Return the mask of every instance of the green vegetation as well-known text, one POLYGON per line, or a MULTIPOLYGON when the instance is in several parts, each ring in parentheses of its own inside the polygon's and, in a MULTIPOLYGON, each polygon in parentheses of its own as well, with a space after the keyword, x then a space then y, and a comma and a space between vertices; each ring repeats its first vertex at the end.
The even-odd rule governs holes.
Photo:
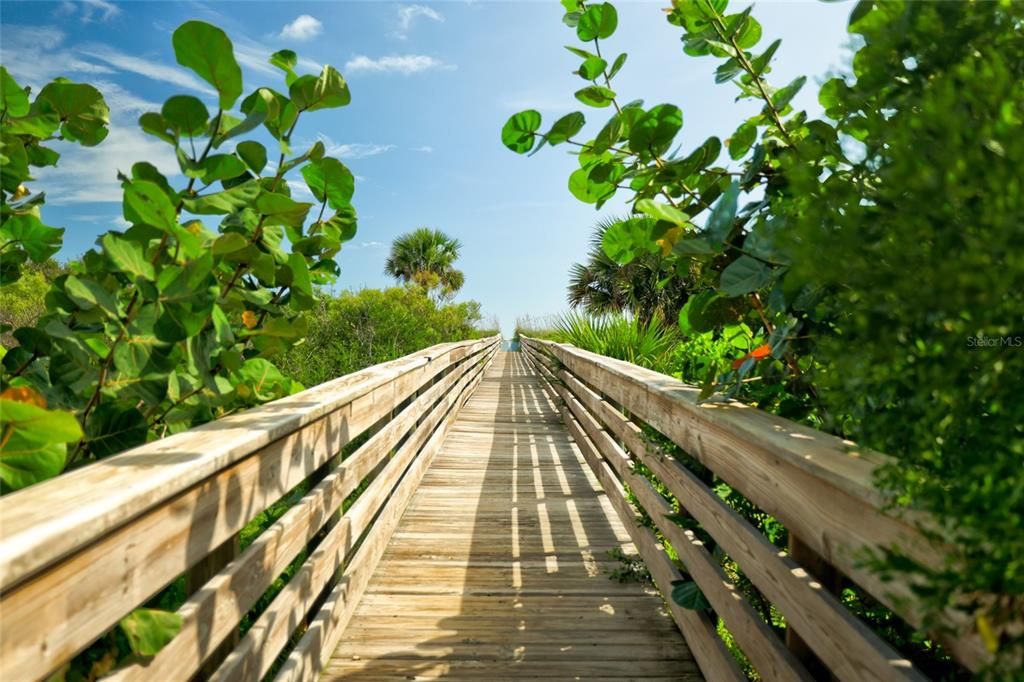
MULTIPOLYGON (((571 268, 567 302, 575 309, 581 309, 589 315, 598 316, 614 313, 628 312, 645 324, 656 318, 674 322, 689 296, 689 280, 672 277, 674 266, 661 252, 643 254, 626 264, 620 263, 607 254, 603 245, 605 237, 613 227, 624 219, 602 220, 595 228, 586 262, 574 264, 571 268)), ((654 227, 653 221, 648 221, 647 230, 654 227)))
MULTIPOLYGON (((735 396, 896 456, 877 482, 894 504, 929 511, 937 521, 932 538, 959 547, 941 566, 919 566, 895 548, 873 561, 879 571, 911 578, 926 606, 926 627, 941 628, 941 611, 954 606, 974 615, 978 632, 995 658, 987 674, 1011 677, 1024 653, 1024 634, 1008 625, 1024 607, 1024 402, 1017 384, 1024 371, 1024 266, 1020 225, 1024 212, 1020 169, 1024 159, 1024 42, 1020 38, 1024 5, 1012 2, 962 3, 858 2, 848 28, 859 40, 851 74, 824 83, 818 96, 828 118, 813 119, 791 104, 808 79, 773 85, 768 80, 779 40, 762 46, 762 29, 749 8, 729 14, 726 0, 674 0, 667 22, 679 28, 685 55, 718 59, 715 82, 736 86, 738 99, 758 102, 761 110, 738 127, 685 153, 672 152, 684 113, 672 103, 619 102, 613 84, 627 54, 607 62, 600 49, 618 26, 614 5, 564 0, 566 22, 581 43, 566 49, 582 60, 576 72, 585 82, 575 95, 584 105, 613 112, 597 134, 583 137, 584 113, 570 112, 543 132, 541 114, 530 109, 510 117, 500 135, 508 148, 522 154, 567 142, 577 147, 579 167, 568 180, 572 195, 599 208, 624 188, 634 213, 606 227, 601 243, 606 256, 624 266, 660 254, 670 275, 691 294, 679 315, 680 333, 701 342, 676 356, 704 387, 702 398, 735 396)), ((866 605, 859 612, 883 632, 892 614, 873 620, 866 605)))
MULTIPOLYGON (((136 162, 121 179, 126 230, 108 232, 69 271, 54 278, 45 297, 45 310, 34 323, 12 331, 17 344, 2 360, 3 432, 0 485, 4 491, 19 489, 84 463, 297 390, 301 386, 278 370, 271 361, 304 335, 301 312, 314 306, 314 286, 330 284, 338 272, 333 256, 355 232, 354 178, 340 161, 326 156, 320 141, 299 154, 290 145, 299 122, 315 111, 347 105, 351 97, 342 76, 329 65, 318 76, 295 74, 296 54, 284 49, 269 61, 281 70, 287 95, 262 87, 242 99, 242 76, 228 36, 209 24, 190 20, 172 35, 176 58, 218 91, 220 108, 213 114, 196 97, 175 95, 167 99, 160 112, 143 113, 138 122, 144 131, 174 148, 187 183, 176 188, 147 161, 136 162), (285 175, 301 176, 317 203, 294 201, 285 175), (259 128, 271 136, 276 151, 243 136, 259 128)), ((42 264, 60 248, 63 231, 40 222, 44 193, 29 191, 30 168, 56 164, 60 155, 42 144, 54 138, 89 146, 101 143, 107 132, 108 108, 96 88, 59 79, 43 88, 32 102, 7 70, 2 71, 3 209, 0 230, 4 285, 19 282, 26 260, 42 264)))
POLYGON ((454 268, 454 262, 458 257, 461 246, 459 241, 449 237, 439 230, 420 228, 395 239, 385 264, 385 273, 407 284, 413 284, 434 295, 440 301, 451 299, 464 285, 464 276, 462 272, 454 268))
POLYGON ((321 300, 315 309, 306 315, 308 328, 305 340, 283 356, 279 363, 283 371, 307 385, 315 385, 374 364, 395 359, 438 343, 489 335, 495 332, 476 330, 481 319, 479 303, 473 302, 442 304, 425 295, 420 288, 415 286, 343 292, 338 296, 321 300))

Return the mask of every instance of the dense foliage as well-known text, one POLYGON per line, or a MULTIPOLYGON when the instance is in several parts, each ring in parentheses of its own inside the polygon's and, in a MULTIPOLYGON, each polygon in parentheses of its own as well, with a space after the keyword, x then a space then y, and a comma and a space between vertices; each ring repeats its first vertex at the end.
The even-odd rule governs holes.
POLYGON ((895 503, 928 510, 938 522, 937 536, 960 547, 942 566, 916 566, 894 549, 879 567, 914 577, 926 602, 928 627, 943 628, 942 611, 953 605, 975 615, 978 631, 995 657, 992 674, 1006 674, 1021 661, 1024 634, 1006 626, 1024 607, 1024 404, 1018 381, 1024 370, 1024 263, 1021 258, 1024 91, 1024 4, 1010 2, 966 3, 858 2, 851 15, 849 29, 861 41, 849 76, 828 81, 818 95, 828 118, 814 119, 790 104, 808 80, 802 76, 778 88, 767 81, 779 41, 761 46, 762 30, 749 8, 729 14, 726 0, 676 0, 666 18, 680 29, 684 54, 718 59, 715 81, 736 86, 738 99, 758 101, 761 110, 724 138, 712 137, 687 154, 670 153, 684 120, 679 106, 619 101, 612 85, 628 56, 605 59, 600 47, 618 28, 615 6, 564 0, 565 20, 581 43, 566 48, 581 60, 576 72, 585 82, 575 95, 585 105, 614 112, 596 135, 580 137, 586 116, 572 111, 542 132, 542 115, 531 109, 512 116, 501 131, 504 144, 519 154, 566 142, 577 147, 580 168, 569 177, 569 189, 578 200, 600 207, 619 191, 629 191, 634 214, 608 228, 601 243, 607 256, 624 265, 652 254, 667 254, 676 279, 687 280, 691 297, 680 312, 679 326, 686 336, 709 334, 738 346, 732 360, 710 352, 697 360, 706 366, 703 396, 738 396, 897 456, 879 481, 895 503))
POLYGON ((479 304, 474 301, 444 304, 436 302, 417 287, 396 287, 383 290, 371 289, 342 293, 336 297, 326 297, 304 316, 308 319, 308 329, 305 340, 285 354, 279 363, 282 370, 307 385, 315 385, 374 364, 395 359, 438 343, 490 335, 498 331, 478 331, 477 326, 481 320, 479 304))
MULTIPOLYGON (((270 360, 303 336, 300 312, 314 306, 313 286, 332 282, 338 271, 333 257, 355 231, 354 177, 339 160, 325 156, 323 143, 296 154, 290 144, 298 123, 312 112, 347 105, 351 97, 344 79, 329 65, 318 75, 296 75, 297 55, 287 49, 274 54, 269 61, 281 70, 288 95, 262 87, 242 99, 242 76, 229 39, 219 28, 193 20, 175 30, 172 40, 177 60, 215 88, 220 100, 214 114, 197 97, 172 95, 158 112, 143 113, 138 122, 144 131, 174 148, 186 183, 176 188, 153 165, 140 160, 122 177, 123 215, 130 228, 103 234, 94 248, 53 280, 45 299, 46 310, 35 323, 12 331, 18 343, 2 360, 3 432, 0 484, 5 491, 21 488, 71 467, 296 390, 300 386, 277 369, 270 360), (318 204, 295 201, 284 176, 301 174, 318 204), (262 128, 275 150, 243 135, 262 128)), ((107 133, 108 108, 96 88, 59 79, 43 88, 33 100, 4 69, 2 110, 3 168, 2 218, 3 284, 17 283, 27 260, 42 263, 60 248, 62 230, 41 223, 42 192, 29 191, 30 168, 56 164, 60 155, 43 144, 55 140, 100 144, 107 133)))
POLYGON ((451 299, 464 285, 464 274, 453 266, 459 254, 461 243, 438 230, 424 227, 402 235, 393 241, 390 252, 385 264, 385 273, 407 284, 412 284, 435 296, 439 301, 451 299))
POLYGON ((690 294, 691 278, 673 278, 674 266, 662 253, 643 253, 628 263, 623 264, 610 257, 603 248, 603 240, 608 230, 614 228, 622 219, 613 218, 600 221, 595 228, 586 261, 574 264, 570 269, 567 299, 571 307, 581 309, 589 315, 598 316, 614 313, 628 312, 645 324, 655 319, 673 324, 690 294))

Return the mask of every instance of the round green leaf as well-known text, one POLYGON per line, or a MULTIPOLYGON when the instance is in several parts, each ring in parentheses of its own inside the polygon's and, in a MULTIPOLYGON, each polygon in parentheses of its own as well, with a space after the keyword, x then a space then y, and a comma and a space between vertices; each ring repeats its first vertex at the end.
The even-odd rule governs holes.
POLYGON ((352 99, 347 85, 343 77, 334 67, 327 65, 323 69, 319 77, 308 75, 297 78, 289 87, 290 96, 299 111, 314 111, 322 109, 346 106, 352 99))
POLYGON ((611 105, 617 94, 607 87, 592 85, 575 92, 575 97, 580 101, 592 107, 601 108, 607 107, 611 105))
POLYGON ((128 639, 129 645, 133 653, 145 657, 153 656, 175 637, 182 628, 183 620, 179 614, 173 612, 142 608, 135 610, 119 622, 120 627, 128 639))
POLYGON ((84 146, 93 146, 100 143, 108 135, 109 109, 100 92, 91 85, 73 83, 64 79, 58 79, 43 87, 37 98, 37 105, 46 104, 58 113, 63 122, 61 126, 62 135, 67 139, 78 142, 84 146))
POLYGON ((735 160, 742 158, 747 152, 753 144, 757 137, 757 124, 751 121, 747 121, 740 125, 728 141, 728 146, 730 157, 735 160))
POLYGON ((557 121, 545 136, 545 139, 549 144, 554 145, 567 141, 581 130, 585 123, 585 116, 580 112, 573 112, 564 116, 557 121))
POLYGON ((175 30, 172 37, 172 42, 178 63, 192 70, 217 90, 221 109, 227 110, 231 108, 242 92, 242 74, 233 52, 233 46, 230 40, 222 30, 205 22, 193 20, 184 23, 175 30))
POLYGON ((520 154, 528 152, 532 149, 537 137, 536 133, 542 122, 541 114, 535 110, 525 110, 510 117, 502 129, 501 137, 504 145, 511 150, 520 154))
POLYGON ((632 151, 641 154, 661 155, 669 149, 675 136, 683 126, 683 118, 682 111, 676 106, 669 104, 662 104, 654 107, 649 111, 640 116, 632 126, 629 138, 629 146, 632 151))
POLYGON ((614 32, 617 26, 617 11, 613 5, 607 2, 599 5, 593 5, 587 8, 586 12, 580 17, 577 27, 577 37, 585 43, 595 39, 605 39, 610 37, 614 32))
POLYGON ((740 296, 758 290, 770 280, 772 275, 772 269, 766 263, 746 255, 742 255, 726 267, 722 272, 719 284, 719 290, 729 296, 740 296))
POLYGON ((235 151, 252 172, 259 174, 267 164, 267 152, 264 146, 256 141, 247 140, 238 143, 235 151))
POLYGON ((581 65, 578 71, 579 75, 583 78, 591 81, 595 80, 601 76, 607 66, 607 62, 603 59, 598 57, 589 57, 581 65))
POLYGON ((29 103, 28 96, 9 73, 5 67, 0 66, 0 109, 6 113, 8 117, 20 117, 29 113, 29 103))
POLYGON ((135 407, 125 407, 110 403, 102 403, 91 415, 86 426, 86 439, 90 452, 97 457, 113 455, 146 442, 148 426, 145 416, 135 407))
POLYGON ((177 95, 169 98, 164 104, 161 111, 162 117, 178 130, 180 134, 193 136, 205 133, 208 123, 209 113, 204 103, 196 97, 184 95, 177 95))
POLYGON ((103 236, 102 241, 104 251, 119 270, 133 277, 140 277, 147 281, 152 281, 155 275, 153 265, 144 256, 142 247, 137 243, 118 236, 111 232, 103 236))
POLYGON ((303 167, 301 172, 309 188, 318 201, 326 200, 333 210, 340 210, 350 205, 351 200, 354 193, 354 176, 348 168, 338 160, 330 157, 324 157, 318 161, 312 162, 303 167))

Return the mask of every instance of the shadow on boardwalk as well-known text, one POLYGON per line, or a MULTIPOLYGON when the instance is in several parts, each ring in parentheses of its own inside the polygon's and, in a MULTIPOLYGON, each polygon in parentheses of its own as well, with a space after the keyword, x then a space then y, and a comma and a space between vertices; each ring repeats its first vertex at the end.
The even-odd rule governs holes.
POLYGON ((694 661, 658 597, 636 582, 618 583, 608 575, 622 565, 610 555, 615 549, 633 550, 627 534, 563 427, 556 409, 520 353, 499 353, 473 397, 469 400, 424 479, 395 534, 326 672, 326 679, 411 680, 445 677, 486 680, 521 678, 679 680, 700 678, 694 661))

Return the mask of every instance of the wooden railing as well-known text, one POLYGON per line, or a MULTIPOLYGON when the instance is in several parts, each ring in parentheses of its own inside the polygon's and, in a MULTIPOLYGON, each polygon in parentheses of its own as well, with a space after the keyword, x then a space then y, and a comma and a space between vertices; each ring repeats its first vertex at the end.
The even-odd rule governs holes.
MULTIPOLYGON (((921 672, 844 607, 838 595, 846 577, 914 626, 921 626, 910 585, 901 580, 884 581, 864 566, 867 553, 895 546, 927 565, 940 565, 939 551, 926 542, 917 527, 928 519, 888 511, 873 484, 873 472, 887 460, 884 456, 736 402, 697 404, 699 389, 652 371, 566 345, 524 337, 521 345, 561 407, 563 419, 626 525, 659 590, 666 596, 682 575, 651 530, 635 522, 639 513, 626 496, 624 485, 653 522, 763 680, 860 680, 925 679, 921 672), (659 432, 759 508, 785 525, 791 538, 788 552, 781 552, 679 460, 654 444, 643 428, 659 432), (755 610, 696 535, 680 525, 664 497, 634 468, 640 463, 677 498, 681 507, 741 569, 746 577, 786 619, 788 637, 781 639, 755 610)), ((716 624, 705 611, 683 609, 668 599, 668 606, 708 680, 745 679, 716 632, 716 624)), ((946 625, 960 635, 939 637, 953 657, 970 669, 981 667, 987 654, 962 614, 950 611, 946 625)))
POLYGON ((329 657, 407 503, 463 402, 478 382, 500 339, 494 338, 441 345, 337 379, 285 399, 154 442, 0 499, 0 680, 20 682, 45 678, 182 575, 189 598, 179 610, 184 624, 179 634, 152 658, 116 671, 110 679, 160 681, 200 677, 223 681, 261 679, 277 662, 276 680, 312 678, 329 657), (300 499, 239 554, 239 532, 257 516, 286 496, 300 499), (240 639, 238 625, 285 570, 304 555, 291 578, 240 639), (368 439, 341 459, 342 449, 364 433, 368 439), (360 489, 361 493, 343 514, 343 502, 360 489))

